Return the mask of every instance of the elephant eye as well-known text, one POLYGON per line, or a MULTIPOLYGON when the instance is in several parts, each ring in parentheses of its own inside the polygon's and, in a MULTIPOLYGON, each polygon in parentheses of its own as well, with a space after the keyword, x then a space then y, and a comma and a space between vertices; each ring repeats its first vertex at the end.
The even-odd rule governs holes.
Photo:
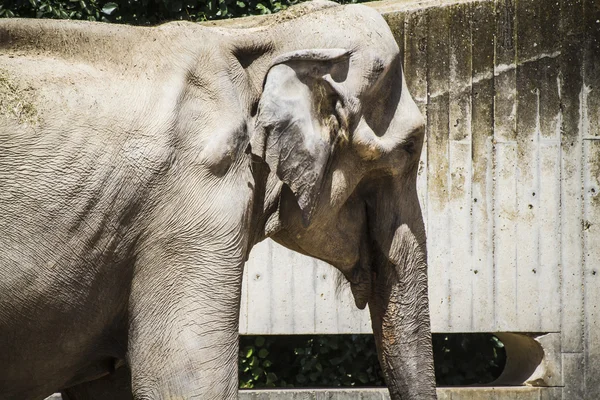
POLYGON ((405 141, 402 145, 402 149, 407 152, 410 156, 414 155, 416 152, 416 139, 413 137, 411 137, 405 141))

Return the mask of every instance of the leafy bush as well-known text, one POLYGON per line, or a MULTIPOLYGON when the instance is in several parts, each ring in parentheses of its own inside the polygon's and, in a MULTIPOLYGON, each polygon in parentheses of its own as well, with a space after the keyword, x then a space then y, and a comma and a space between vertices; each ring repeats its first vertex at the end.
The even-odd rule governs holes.
MULTIPOLYGON (((149 25, 171 20, 178 20, 201 21, 252 15, 270 14, 284 9, 299 2, 299 0, 4 0, 0 5, 0 17, 59 18, 124 23, 139 25, 149 25)), ((352 3, 361 2, 366 0, 336 0, 341 3, 352 3)))
POLYGON ((286 387, 312 387, 369 386, 384 385, 379 367, 372 337, 365 335, 322 335, 320 336, 274 336, 242 337, 240 345, 239 371, 241 388, 286 387))
MULTIPOLYGON (((322 335, 318 336, 243 336, 240 340, 239 367, 240 388, 295 387, 338 387, 383 386, 384 382, 376 354, 374 341, 372 335, 322 335)), ((505 364, 505 354, 502 343, 492 334, 434 334, 433 338, 436 378, 438 386, 477 384, 489 383, 499 376, 505 364)))

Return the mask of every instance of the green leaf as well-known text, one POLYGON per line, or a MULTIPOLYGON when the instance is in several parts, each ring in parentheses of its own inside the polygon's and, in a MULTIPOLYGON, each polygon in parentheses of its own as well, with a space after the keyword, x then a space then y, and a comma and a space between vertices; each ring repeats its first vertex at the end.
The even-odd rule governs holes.
POLYGON ((236 5, 241 8, 245 8, 246 6, 246 4, 242 1, 238 1, 237 0, 236 5))
POLYGON ((364 384, 365 384, 369 381, 368 376, 364 373, 359 373, 358 376, 359 381, 364 384))
POLYGON ((277 381, 278 378, 277 377, 275 373, 269 372, 266 377, 267 380, 267 384, 271 384, 277 381))
POLYGON ((492 340, 497 348, 503 348, 504 346, 504 345, 496 336, 492 336, 492 340))
POLYGON ((271 10, 266 6, 262 3, 258 3, 256 6, 257 9, 260 10, 261 14, 270 14, 271 12, 271 10))
MULTIPOLYGON (((255 340, 255 346, 258 347, 263 347, 265 343, 265 338, 262 336, 258 336, 255 340)), ((239 4, 239 1, 238 2, 239 4)))
POLYGON ((103 14, 107 15, 111 15, 118 7, 118 5, 117 4, 113 2, 109 2, 104 5, 101 11, 103 14))
POLYGON ((254 379, 257 380, 258 380, 263 372, 263 369, 259 367, 256 367, 252 369, 252 374, 254 379))
POLYGON ((266 358, 268 356, 269 352, 266 348, 262 348, 258 353, 258 357, 262 359, 266 358))
POLYGON ((341 364, 344 360, 344 358, 342 357, 335 357, 330 360, 331 364, 335 366, 341 364))

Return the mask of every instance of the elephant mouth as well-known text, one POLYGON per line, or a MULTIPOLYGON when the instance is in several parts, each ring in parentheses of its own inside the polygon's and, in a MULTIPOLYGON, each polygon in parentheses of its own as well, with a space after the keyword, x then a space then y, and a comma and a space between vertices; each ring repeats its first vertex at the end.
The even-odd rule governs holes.
MULTIPOLYGON (((359 259, 346 277, 350 283, 356 306, 360 309, 364 309, 373 297, 381 294, 377 292, 385 291, 384 287, 394 281, 398 280, 397 269, 397 260, 391 256, 390 249, 392 238, 382 238, 381 232, 382 228, 381 224, 376 225, 375 221, 382 216, 376 214, 376 208, 372 206, 371 202, 367 200, 365 207, 365 225, 364 234, 360 244, 359 259), (383 243, 376 239, 383 240, 383 243), (382 248, 382 244, 387 247, 382 248)), ((394 221, 391 226, 399 225, 397 216, 391 215, 385 219, 394 221)), ((395 230, 391 229, 391 236, 395 230)))
POLYGON ((378 247, 371 236, 370 214, 368 208, 365 213, 365 233, 360 245, 359 259, 352 269, 351 272, 347 278, 350 283, 353 296, 357 307, 361 310, 365 308, 373 292, 373 284, 377 278, 377 268, 376 261, 382 257, 376 255, 378 247))
POLYGON ((354 282, 352 280, 350 283, 351 287, 351 291, 353 295, 355 301, 355 305, 361 310, 365 308, 368 303, 369 298, 371 293, 371 283, 374 279, 369 277, 368 279, 358 280, 354 282))

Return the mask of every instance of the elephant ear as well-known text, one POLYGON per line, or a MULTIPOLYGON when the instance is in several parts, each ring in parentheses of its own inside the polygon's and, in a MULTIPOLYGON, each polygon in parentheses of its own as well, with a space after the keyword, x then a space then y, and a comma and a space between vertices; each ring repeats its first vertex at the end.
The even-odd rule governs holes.
POLYGON ((335 104, 336 94, 325 78, 330 76, 333 70, 340 62, 348 59, 349 52, 342 49, 321 49, 319 50, 303 50, 285 54, 275 59, 264 80, 262 96, 259 101, 255 124, 255 130, 251 139, 252 152, 265 161, 281 181, 290 187, 301 209, 304 226, 308 225, 319 195, 335 138, 333 134, 336 129, 335 104))

